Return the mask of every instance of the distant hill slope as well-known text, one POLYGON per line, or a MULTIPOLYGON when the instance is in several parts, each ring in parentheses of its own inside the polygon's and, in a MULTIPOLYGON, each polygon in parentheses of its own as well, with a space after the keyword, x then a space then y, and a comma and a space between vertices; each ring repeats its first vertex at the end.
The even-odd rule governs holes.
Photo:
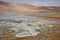
POLYGON ((0 12, 10 10, 8 11, 19 12, 27 12, 36 11, 34 10, 38 7, 32 6, 34 5, 22 4, 14 4, 1 1, 0 2, 0 12))
POLYGON ((60 11, 60 7, 50 6, 52 7, 48 6, 41 6, 37 7, 39 6, 35 6, 27 4, 17 4, 11 3, 0 1, 0 14, 3 12, 7 11, 18 12, 45 12, 57 10, 59 9, 60 11))
POLYGON ((8 2, 0 1, 0 5, 9 5, 9 3, 8 2))

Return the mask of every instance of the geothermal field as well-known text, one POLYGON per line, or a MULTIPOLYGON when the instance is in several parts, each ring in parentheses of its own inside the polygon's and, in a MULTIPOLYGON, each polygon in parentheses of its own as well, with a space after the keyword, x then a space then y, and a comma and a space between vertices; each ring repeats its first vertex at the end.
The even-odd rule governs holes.
POLYGON ((39 7, 31 5, 25 4, 14 4, 0 1, 0 40, 60 40, 60 6, 39 6, 39 7))

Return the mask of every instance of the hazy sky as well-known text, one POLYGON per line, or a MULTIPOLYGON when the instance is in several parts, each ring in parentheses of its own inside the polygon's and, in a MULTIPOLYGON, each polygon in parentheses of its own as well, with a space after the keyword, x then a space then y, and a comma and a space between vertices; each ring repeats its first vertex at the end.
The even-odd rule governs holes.
POLYGON ((3 0, 3 1, 15 3, 25 3, 34 5, 41 6, 60 6, 60 0, 3 0))

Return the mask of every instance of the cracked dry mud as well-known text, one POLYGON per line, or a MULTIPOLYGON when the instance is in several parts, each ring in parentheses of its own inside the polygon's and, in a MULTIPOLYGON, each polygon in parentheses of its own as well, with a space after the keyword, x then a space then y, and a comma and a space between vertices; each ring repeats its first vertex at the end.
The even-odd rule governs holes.
MULTIPOLYGON (((25 40, 26 39, 26 40, 38 40, 39 39, 39 40, 50 40, 51 36, 53 36, 53 38, 51 40, 53 40, 54 38, 57 37, 56 34, 59 34, 60 33, 60 31, 59 31, 60 29, 59 29, 60 28, 59 25, 56 24, 54 24, 54 22, 52 22, 50 23, 50 21, 49 20, 47 20, 46 21, 42 19, 38 19, 38 18, 32 16, 25 16, 23 15, 23 16, 17 16, 16 18, 14 15, 13 17, 2 17, 0 18, 0 37, 11 37, 11 38, 14 38, 18 40, 20 36, 20 38, 24 38, 20 40, 25 40), (55 37, 54 36, 55 36, 55 37), (27 37, 27 38, 26 37, 27 37), (18 39, 17 38, 18 38, 18 39)), ((56 40, 59 40, 59 38, 57 38, 56 40)), ((8 39, 7 40, 8 40, 8 39)), ((11 40, 12 40, 12 39, 11 40)))

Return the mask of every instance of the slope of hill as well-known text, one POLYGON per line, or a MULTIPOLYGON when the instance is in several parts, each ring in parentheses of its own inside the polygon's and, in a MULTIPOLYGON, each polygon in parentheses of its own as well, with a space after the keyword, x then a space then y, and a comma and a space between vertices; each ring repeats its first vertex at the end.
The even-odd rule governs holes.
POLYGON ((32 5, 24 4, 15 4, 4 2, 0 1, 0 12, 3 12, 9 10, 9 11, 18 12, 27 12, 36 11, 35 8, 38 8, 32 5))
POLYGON ((0 2, 0 13, 8 10, 8 11, 17 12, 48 12, 52 10, 56 10, 59 9, 60 11, 59 7, 60 9, 60 7, 50 6, 52 7, 44 6, 40 6, 40 7, 27 4, 19 4, 9 3, 1 1, 0 2))

